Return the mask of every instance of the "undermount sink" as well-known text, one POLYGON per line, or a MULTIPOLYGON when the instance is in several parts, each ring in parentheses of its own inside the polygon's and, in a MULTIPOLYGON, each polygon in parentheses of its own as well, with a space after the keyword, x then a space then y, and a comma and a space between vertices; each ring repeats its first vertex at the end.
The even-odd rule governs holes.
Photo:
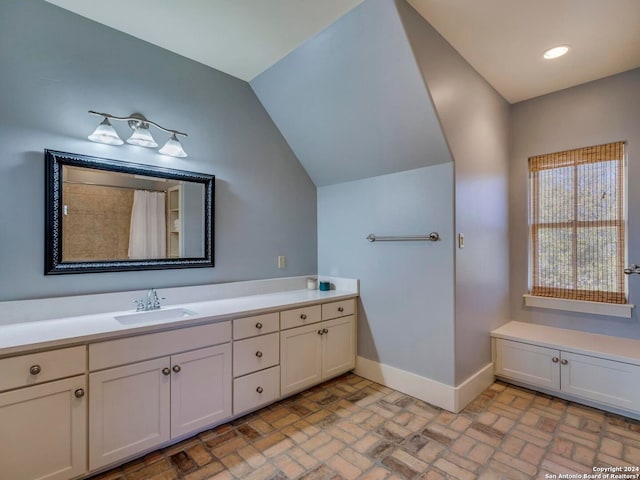
POLYGON ((176 308, 174 309, 158 310, 142 312, 138 312, 114 317, 115 319, 124 324, 130 324, 152 321, 175 320, 191 317, 197 313, 183 308, 176 308))

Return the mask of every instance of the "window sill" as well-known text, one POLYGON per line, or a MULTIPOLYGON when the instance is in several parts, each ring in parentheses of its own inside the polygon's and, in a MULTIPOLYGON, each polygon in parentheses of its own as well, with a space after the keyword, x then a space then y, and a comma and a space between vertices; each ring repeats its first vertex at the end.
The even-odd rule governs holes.
POLYGON ((617 304, 577 300, 564 299, 536 296, 525 294, 523 296, 526 306, 531 307, 543 308, 567 311, 627 318, 631 318, 632 314, 633 304, 617 304))

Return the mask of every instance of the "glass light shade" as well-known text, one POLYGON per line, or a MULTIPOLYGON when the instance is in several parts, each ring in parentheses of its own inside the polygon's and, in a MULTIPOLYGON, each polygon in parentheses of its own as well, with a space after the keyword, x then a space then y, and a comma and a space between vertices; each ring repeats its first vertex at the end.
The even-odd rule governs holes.
POLYGON ((134 133, 127 139, 127 143, 138 146, 153 148, 157 147, 158 145, 153 138, 149 130, 148 125, 143 124, 134 130, 134 133))
POLYGON ((103 121, 99 124, 92 134, 88 136, 88 139, 94 142, 111 145, 121 145, 124 143, 110 123, 106 116, 103 121))
POLYGON ((177 137, 175 133, 172 136, 159 151, 159 153, 175 157, 188 157, 177 137))

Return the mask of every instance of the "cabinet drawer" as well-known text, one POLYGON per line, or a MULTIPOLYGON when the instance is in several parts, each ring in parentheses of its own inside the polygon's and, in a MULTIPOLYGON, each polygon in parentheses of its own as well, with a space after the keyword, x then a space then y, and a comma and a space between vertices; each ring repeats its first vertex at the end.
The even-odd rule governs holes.
POLYGON ((0 359, 0 391, 27 386, 84 373, 86 369, 86 346, 81 346, 73 347, 0 359))
POLYGON ((283 330, 315 323, 321 321, 321 306, 319 305, 312 306, 295 309, 284 311, 280 313, 281 323, 281 329, 283 330))
POLYGON ((355 310, 355 302, 353 299, 343 300, 343 301, 328 303, 322 305, 322 320, 326 320, 350 315, 353 315, 355 310))
POLYGON ((89 345, 89 366, 91 371, 127 364, 205 347, 228 342, 231 340, 231 321, 211 324, 137 336, 93 344, 89 345))
POLYGON ((277 332, 272 334, 261 336, 234 342, 233 357, 233 376, 238 377, 246 374, 277 365, 279 361, 279 337, 277 332))
POLYGON ((276 366, 271 368, 239 378, 234 380, 234 406, 233 415, 256 408, 260 406, 274 401, 278 399, 280 395, 279 385, 280 381, 280 367, 276 366))
POLYGON ((233 338, 236 340, 274 332, 278 331, 279 327, 279 312, 243 318, 233 320, 233 338))

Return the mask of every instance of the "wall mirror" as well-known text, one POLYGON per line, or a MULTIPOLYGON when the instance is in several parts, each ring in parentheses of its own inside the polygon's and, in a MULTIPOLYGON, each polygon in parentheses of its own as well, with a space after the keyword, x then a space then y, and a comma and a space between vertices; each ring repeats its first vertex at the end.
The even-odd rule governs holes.
POLYGON ((46 179, 45 246, 45 274, 57 274, 198 267, 213 267, 213 226, 214 176, 210 175, 49 150, 45 150, 46 179))

